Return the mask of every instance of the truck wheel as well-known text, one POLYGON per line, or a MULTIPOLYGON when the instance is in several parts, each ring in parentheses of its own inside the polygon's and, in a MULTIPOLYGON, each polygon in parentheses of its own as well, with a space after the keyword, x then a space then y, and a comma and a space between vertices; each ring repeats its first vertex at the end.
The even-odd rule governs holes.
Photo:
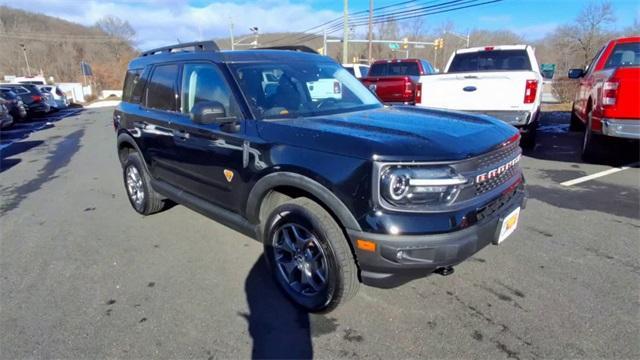
POLYGON ((582 151, 582 159, 587 162, 593 162, 598 160, 599 156, 601 156, 601 146, 602 140, 600 135, 593 133, 592 128, 592 110, 590 110, 588 114, 588 121, 585 127, 584 131, 582 151))
POLYGON ((149 215, 158 212, 164 208, 164 200, 158 193, 154 191, 150 184, 148 175, 145 170, 140 155, 136 152, 132 152, 128 154, 123 166, 123 175, 125 188, 127 192, 127 196, 133 208, 139 213, 145 215, 149 215))
POLYGON ((349 246, 342 230, 330 214, 320 205, 308 198, 301 197, 289 201, 275 207, 270 214, 264 228, 264 254, 276 281, 283 291, 292 301, 311 312, 328 312, 336 308, 339 304, 348 300, 358 292, 359 284, 356 265, 349 246))
POLYGON ((534 148, 535 146, 537 134, 537 123, 533 123, 529 125, 528 126, 527 132, 523 133, 520 142, 520 146, 524 149, 525 149, 529 150, 534 148))
POLYGON ((569 130, 572 131, 580 131, 585 129, 585 127, 581 120, 578 118, 572 106, 570 121, 570 125, 569 130))

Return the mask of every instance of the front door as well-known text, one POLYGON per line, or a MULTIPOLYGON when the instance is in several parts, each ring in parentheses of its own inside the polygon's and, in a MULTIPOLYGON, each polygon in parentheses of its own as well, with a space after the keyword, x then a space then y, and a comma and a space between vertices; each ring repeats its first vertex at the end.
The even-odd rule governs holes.
POLYGON ((218 65, 207 62, 196 62, 183 65, 180 87, 180 115, 172 125, 176 152, 179 159, 181 180, 183 185, 181 188, 205 200, 233 211, 240 211, 240 196, 245 180, 240 176, 243 165, 243 143, 245 131, 245 123, 237 101, 218 65), (192 121, 190 116, 193 105, 203 101, 221 103, 225 110, 224 117, 236 117, 240 127, 231 132, 216 124, 198 124, 192 121))

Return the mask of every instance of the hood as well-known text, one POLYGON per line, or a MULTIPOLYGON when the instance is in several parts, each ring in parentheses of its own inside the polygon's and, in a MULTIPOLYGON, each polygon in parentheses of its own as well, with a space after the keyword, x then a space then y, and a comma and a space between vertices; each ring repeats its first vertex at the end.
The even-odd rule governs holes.
POLYGON ((257 122, 260 135, 267 141, 323 151, 328 151, 346 156, 368 159, 415 161, 440 161, 461 160, 488 152, 518 133, 517 129, 501 121, 482 115, 472 115, 466 113, 399 106, 330 115, 300 118, 262 121, 257 122))

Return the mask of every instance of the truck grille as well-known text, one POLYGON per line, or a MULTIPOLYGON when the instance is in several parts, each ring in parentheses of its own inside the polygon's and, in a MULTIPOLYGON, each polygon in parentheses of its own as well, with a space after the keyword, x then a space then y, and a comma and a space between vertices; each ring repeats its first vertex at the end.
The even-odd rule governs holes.
POLYGON ((479 195, 492 190, 500 185, 515 175, 515 167, 508 170, 497 177, 491 179, 484 182, 478 183, 475 184, 475 195, 479 195))
MULTIPOLYGON (((521 152, 519 145, 519 141, 514 141, 482 157, 477 160, 477 166, 481 173, 488 170, 495 169, 505 164, 519 156, 521 152)), ((475 195, 480 195, 496 188, 511 178, 517 173, 517 165, 510 168, 506 171, 495 177, 474 184, 475 190, 475 195)))

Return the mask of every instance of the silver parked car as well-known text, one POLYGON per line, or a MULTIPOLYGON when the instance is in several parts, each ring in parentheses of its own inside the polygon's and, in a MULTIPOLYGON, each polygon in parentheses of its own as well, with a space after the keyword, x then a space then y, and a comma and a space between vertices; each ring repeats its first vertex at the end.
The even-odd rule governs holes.
POLYGON ((51 96, 51 101, 50 105, 52 109, 57 110, 61 110, 67 108, 69 105, 69 101, 67 97, 63 91, 59 87, 55 85, 40 85, 39 88, 43 94, 51 96))

